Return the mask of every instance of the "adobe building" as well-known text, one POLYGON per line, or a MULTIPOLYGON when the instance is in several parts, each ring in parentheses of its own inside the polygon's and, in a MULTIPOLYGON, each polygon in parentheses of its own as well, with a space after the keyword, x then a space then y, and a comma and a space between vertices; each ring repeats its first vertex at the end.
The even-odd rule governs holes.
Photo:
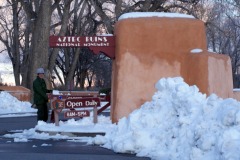
POLYGON ((112 92, 111 117, 113 122, 117 122, 121 118, 128 115, 134 110, 140 107, 145 101, 150 101, 153 95, 156 90, 154 86, 157 81, 164 77, 175 77, 180 76, 184 78, 184 81, 190 85, 197 85, 201 92, 208 95, 214 93, 223 98, 234 97, 240 96, 236 93, 233 93, 233 86, 231 61, 228 56, 209 52, 207 49, 207 43, 204 23, 200 20, 193 18, 195 17, 180 14, 166 13, 142 13, 139 15, 129 13, 122 16, 115 26, 115 34, 116 38, 115 43, 115 58, 113 61, 112 86, 112 92))

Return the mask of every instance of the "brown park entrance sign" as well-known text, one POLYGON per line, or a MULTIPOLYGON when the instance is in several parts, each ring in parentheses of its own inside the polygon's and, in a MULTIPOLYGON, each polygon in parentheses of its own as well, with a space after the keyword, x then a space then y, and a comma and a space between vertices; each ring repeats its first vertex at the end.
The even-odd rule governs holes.
POLYGON ((53 48, 73 47, 87 47, 91 49, 94 53, 95 54, 103 53, 107 56, 111 58, 114 58, 115 56, 115 37, 113 36, 50 36, 49 39, 49 46, 53 48))
POLYGON ((64 108, 64 118, 78 118, 91 116, 89 110, 84 109, 89 107, 93 109, 93 122, 96 123, 97 123, 98 106, 99 107, 101 107, 101 98, 99 97, 87 96, 83 96, 55 95, 50 94, 48 95, 49 97, 52 110, 53 108, 54 113, 54 117, 55 125, 58 126, 59 124, 59 114, 64 108), (81 110, 76 110, 77 108, 81 110))

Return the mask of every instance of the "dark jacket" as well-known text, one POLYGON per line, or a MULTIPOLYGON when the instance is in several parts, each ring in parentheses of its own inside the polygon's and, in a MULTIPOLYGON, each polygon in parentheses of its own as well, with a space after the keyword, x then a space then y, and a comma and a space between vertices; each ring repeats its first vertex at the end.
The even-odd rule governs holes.
POLYGON ((46 89, 46 84, 44 80, 45 79, 42 79, 37 76, 38 77, 34 80, 33 84, 34 98, 34 104, 39 105, 40 105, 44 104, 48 102, 48 98, 46 93, 48 92, 47 87, 46 89))

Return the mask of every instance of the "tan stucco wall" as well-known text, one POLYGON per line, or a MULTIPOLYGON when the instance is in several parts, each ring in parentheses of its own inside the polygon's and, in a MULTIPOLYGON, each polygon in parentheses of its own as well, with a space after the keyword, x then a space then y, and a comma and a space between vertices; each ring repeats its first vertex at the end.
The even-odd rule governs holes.
POLYGON ((200 53, 193 53, 189 54, 189 55, 185 62, 187 65, 185 69, 188 73, 187 76, 183 77, 186 82, 190 85, 197 85, 200 90, 202 93, 206 93, 208 95, 212 93, 214 93, 223 98, 226 98, 233 97, 233 85, 232 74, 231 61, 229 57, 228 56, 204 51, 200 53))
POLYGON ((115 59, 113 62, 112 87, 112 92, 111 117, 113 122, 117 122, 121 118, 126 116, 145 102, 150 100, 155 91, 154 85, 160 78, 167 77, 174 77, 179 76, 183 77, 185 81, 191 85, 197 85, 201 92, 208 94, 215 92, 216 93, 223 97, 228 97, 232 95, 231 63, 229 57, 207 52, 207 47, 204 23, 200 20, 185 18, 180 18, 146 17, 144 18, 131 18, 118 21, 115 27, 116 44, 115 59), (203 53, 190 53, 191 50, 198 48, 202 49, 203 53))
POLYGON ((219 96, 223 98, 229 98, 233 97, 233 83, 232 72, 231 61, 229 57, 224 55, 209 53, 208 64, 208 83, 209 89, 207 93, 209 94, 211 93, 215 93, 219 96))
POLYGON ((233 98, 239 100, 240 100, 240 90, 236 91, 233 91, 233 98))

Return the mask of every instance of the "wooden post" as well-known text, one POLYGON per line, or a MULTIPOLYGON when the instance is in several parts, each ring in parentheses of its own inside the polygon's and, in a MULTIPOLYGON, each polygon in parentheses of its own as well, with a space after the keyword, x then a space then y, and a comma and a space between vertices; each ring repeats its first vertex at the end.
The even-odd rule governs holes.
POLYGON ((93 122, 96 124, 98 122, 97 115, 97 106, 94 106, 93 113, 93 122))
POLYGON ((54 109, 54 114, 55 126, 59 126, 59 117, 58 113, 56 109, 54 109))

